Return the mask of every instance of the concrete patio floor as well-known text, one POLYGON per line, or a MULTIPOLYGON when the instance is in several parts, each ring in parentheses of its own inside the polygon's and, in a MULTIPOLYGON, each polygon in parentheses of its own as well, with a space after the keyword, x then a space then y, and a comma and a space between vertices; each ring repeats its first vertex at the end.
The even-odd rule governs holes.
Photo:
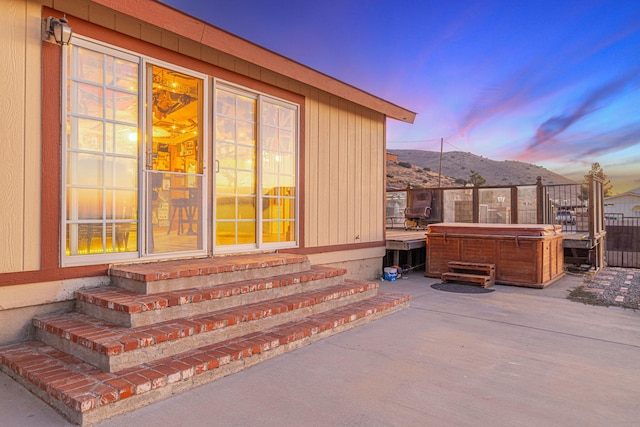
MULTIPOLYGON (((430 288, 439 280, 426 278, 416 271, 407 279, 381 283, 381 290, 409 293, 414 296, 409 309, 268 361, 231 376, 125 415, 115 417, 97 425, 102 426, 283 426, 630 426, 640 424, 640 407, 637 403, 640 389, 640 311, 584 305, 566 299, 569 290, 581 284, 584 277, 567 275, 547 289, 533 289, 496 285, 493 292, 482 294, 451 293, 430 288)), ((0 374, 0 426, 69 426, 63 418, 9 378, 0 374)))

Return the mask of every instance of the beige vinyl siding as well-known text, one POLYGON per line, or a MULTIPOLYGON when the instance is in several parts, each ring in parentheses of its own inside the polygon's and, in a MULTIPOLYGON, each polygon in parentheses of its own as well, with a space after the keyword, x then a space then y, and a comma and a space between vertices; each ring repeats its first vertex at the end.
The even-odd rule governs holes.
POLYGON ((0 105, 2 153, 0 157, 0 206, 0 233, 3 243, 0 247, 0 273, 25 271, 38 269, 40 264, 40 127, 40 5, 20 0, 1 0, 0 24, 5 30, 0 40, 0 67, 3 71, 4 102, 0 105))
POLYGON ((384 188, 384 116, 349 102, 318 91, 310 90, 306 94, 305 151, 305 243, 306 247, 316 247, 382 241, 383 237, 383 203, 382 199, 384 188))

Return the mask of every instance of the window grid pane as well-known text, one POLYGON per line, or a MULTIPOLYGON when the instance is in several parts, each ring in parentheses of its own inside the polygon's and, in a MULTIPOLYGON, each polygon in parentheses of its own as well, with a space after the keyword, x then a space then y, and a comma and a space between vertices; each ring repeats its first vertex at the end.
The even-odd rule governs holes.
POLYGON ((262 103, 261 129, 262 193, 262 242, 267 243, 294 242, 296 238, 295 234, 296 214, 295 204, 296 186, 296 152, 295 135, 296 131, 294 117, 296 117, 294 108, 275 103, 264 99, 262 103))
POLYGON ((256 125, 257 99, 218 88, 216 92, 216 104, 215 159, 217 167, 215 179, 216 183, 216 242, 217 246, 254 245, 258 244, 256 232, 257 198, 256 125))
POLYGON ((66 154, 65 183, 66 199, 65 236, 67 256, 137 251, 138 163, 138 63, 117 58, 111 55, 78 46, 69 46, 68 51, 66 88, 67 98, 66 154))

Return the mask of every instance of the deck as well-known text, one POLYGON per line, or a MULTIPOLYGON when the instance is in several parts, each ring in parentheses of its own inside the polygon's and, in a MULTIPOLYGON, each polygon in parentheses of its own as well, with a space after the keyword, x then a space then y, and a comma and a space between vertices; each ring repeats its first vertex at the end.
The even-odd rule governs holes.
POLYGON ((416 260, 417 264, 414 265, 414 255, 418 255, 415 252, 422 253, 417 249, 426 248, 426 230, 401 230, 387 229, 386 234, 386 250, 391 252, 392 258, 392 265, 396 265, 400 266, 400 256, 402 251, 406 252, 406 264, 410 265, 413 269, 417 267, 424 266, 426 260, 425 256, 420 259, 416 260))
POLYGON ((593 249, 597 245, 599 240, 603 238, 605 234, 601 233, 595 236, 591 239, 588 232, 563 232, 563 246, 566 248, 570 248, 593 249))

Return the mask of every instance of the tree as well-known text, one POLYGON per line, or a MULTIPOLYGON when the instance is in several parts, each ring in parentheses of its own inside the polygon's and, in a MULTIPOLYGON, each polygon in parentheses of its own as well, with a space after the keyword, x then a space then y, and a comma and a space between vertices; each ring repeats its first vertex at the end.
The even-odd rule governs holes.
MULTIPOLYGON (((589 199, 589 187, 587 183, 585 181, 580 187, 580 191, 577 195, 577 197, 584 205, 589 199)), ((588 175, 584 177, 587 179, 588 175)))
POLYGON ((587 181, 590 176, 594 176, 602 180, 603 186, 604 196, 607 197, 611 196, 613 193, 613 185, 605 173, 599 162, 594 162, 591 167, 591 170, 585 176, 585 181, 587 181))
POLYGON ((468 182, 472 184, 475 187, 479 187, 485 184, 486 183, 486 179, 485 179, 477 172, 473 170, 471 170, 471 172, 470 177, 468 182))

